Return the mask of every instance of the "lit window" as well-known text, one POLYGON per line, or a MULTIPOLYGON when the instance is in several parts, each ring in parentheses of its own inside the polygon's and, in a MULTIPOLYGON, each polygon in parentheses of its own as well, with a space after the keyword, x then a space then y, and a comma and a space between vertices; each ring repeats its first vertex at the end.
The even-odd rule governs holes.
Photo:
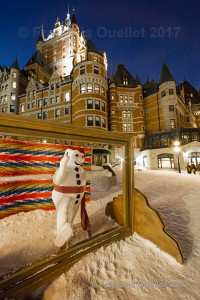
POLYGON ((93 109, 93 99, 87 99, 87 109, 93 109))
POLYGON ((37 115, 38 119, 41 119, 42 117, 42 113, 40 111, 37 115))
POLYGON ((42 100, 40 100, 42 99, 38 100, 38 107, 41 107, 42 105, 42 100))
POLYGON ((70 92, 66 92, 65 95, 65 101, 69 101, 70 99, 70 92))
POLYGON ((25 110, 25 105, 23 104, 21 104, 21 111, 24 112, 25 110))
POLYGON ((8 98, 7 94, 6 96, 5 94, 5 102, 7 102, 8 98))
POLYGON ((13 72, 12 75, 13 78, 16 78, 17 76, 16 72, 13 72))
POLYGON ((173 128, 171 129, 176 128, 176 126, 175 119, 170 119, 170 127, 173 128))
POLYGON ((116 126, 114 125, 112 125, 112 131, 116 131, 116 126))
POLYGON ((87 86, 87 92, 92 92, 93 90, 93 84, 92 83, 88 83, 87 86))
POLYGON ((115 110, 113 108, 111 111, 112 116, 113 115, 115 114, 115 110))
POLYGON ((97 56, 93 56, 93 60, 97 62, 98 62, 98 57, 97 56))
POLYGON ((132 103, 132 96, 129 96, 129 102, 132 103))
POLYGON ((128 101, 128 97, 126 95, 124 98, 124 102, 127 103, 128 101))
POLYGON ((55 118, 59 118, 60 116, 60 109, 58 108, 59 109, 55 109, 55 118))
POLYGON ((58 96, 56 96, 56 102, 60 102, 60 97, 58 96))
POLYGON ((12 93, 11 94, 11 100, 14 101, 16 100, 16 94, 12 93))
POLYGON ((99 93, 100 91, 100 89, 99 84, 95 84, 95 85, 94 89, 95 93, 99 93))
POLYGON ((123 85, 128 85, 128 78, 127 77, 123 77, 123 85))
POLYGON ((33 109, 36 105, 36 102, 34 102, 36 101, 32 102, 32 107, 33 109))
POLYGON ((15 88, 16 88, 17 85, 16 82, 12 82, 12 87, 15 88))
POLYGON ((83 84, 81 84, 80 87, 80 93, 85 93, 86 91, 86 87, 85 83, 83 84))
POLYGON ((53 96, 50 100, 50 103, 53 104, 54 102, 54 98, 53 96))
POLYGON ((123 97, 124 96, 120 95, 120 103, 123 103, 123 97))
POLYGON ((8 85, 6 85, 5 88, 6 92, 8 89, 8 85))
POLYGON ((112 101, 113 99, 114 101, 115 97, 112 93, 111 98, 112 101))
POLYGON ((87 119, 87 126, 93 126, 93 116, 88 116, 87 119))

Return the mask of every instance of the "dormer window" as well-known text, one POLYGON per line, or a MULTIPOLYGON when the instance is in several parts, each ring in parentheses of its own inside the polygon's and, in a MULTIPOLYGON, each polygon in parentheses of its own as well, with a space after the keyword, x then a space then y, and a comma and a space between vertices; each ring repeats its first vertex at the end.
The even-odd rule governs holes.
POLYGON ((128 85, 128 78, 127 77, 123 77, 123 85, 128 85))

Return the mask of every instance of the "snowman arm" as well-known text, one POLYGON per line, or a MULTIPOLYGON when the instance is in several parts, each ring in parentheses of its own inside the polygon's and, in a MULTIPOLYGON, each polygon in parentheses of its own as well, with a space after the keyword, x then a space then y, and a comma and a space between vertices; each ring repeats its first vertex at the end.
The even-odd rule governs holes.
POLYGON ((66 175, 67 169, 67 165, 70 158, 67 156, 65 156, 61 159, 59 168, 58 168, 53 176, 53 182, 58 185, 59 184, 60 184, 65 177, 66 175))
POLYGON ((86 176, 86 180, 90 180, 94 178, 103 176, 110 177, 112 176, 112 173, 109 171, 105 169, 101 170, 97 170, 89 171, 85 171, 86 176))

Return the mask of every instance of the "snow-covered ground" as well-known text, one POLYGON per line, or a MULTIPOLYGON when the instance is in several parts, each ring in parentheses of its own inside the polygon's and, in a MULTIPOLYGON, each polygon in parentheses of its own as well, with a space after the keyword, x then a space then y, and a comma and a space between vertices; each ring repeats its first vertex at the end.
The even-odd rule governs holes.
POLYGON ((135 170, 135 187, 142 191, 148 198, 151 205, 158 209, 161 214, 169 232, 175 236, 180 243, 186 261, 184 265, 180 265, 171 257, 158 249, 155 245, 135 234, 129 237, 124 241, 116 242, 106 247, 103 247, 96 252, 87 255, 78 262, 67 272, 63 274, 48 287, 43 296, 43 300, 57 300, 61 299, 72 300, 78 299, 85 300, 93 299, 92 300, 122 299, 147 300, 154 299, 161 300, 175 300, 179 299, 190 300, 195 300, 199 299, 200 287, 200 220, 199 216, 200 210, 200 175, 182 173, 180 174, 175 171, 155 171, 135 170))
MULTIPOLYGON (((144 193, 148 198, 151 205, 159 211, 166 225, 166 229, 179 241, 185 260, 185 265, 180 265, 170 256, 158 249, 155 245, 135 234, 122 241, 116 242, 84 257, 67 272, 63 274, 46 289, 43 296, 43 300, 76 300, 128 299, 140 300, 147 299, 182 299, 191 300, 199 299, 200 285, 200 223, 199 219, 200 205, 200 175, 188 174, 184 172, 180 174, 173 170, 167 171, 162 170, 154 171, 141 170, 135 169, 135 187, 144 193)), ((54 245, 55 233, 55 211, 48 212, 40 210, 28 213, 22 213, 0 220, 0 263, 1 275, 11 271, 33 261, 57 251, 54 245)), ((98 190, 97 183, 93 183, 97 190, 93 192, 93 197, 96 201, 91 202, 87 207, 88 213, 94 226, 95 234, 115 225, 113 221, 104 215, 105 204, 121 191, 121 183, 117 187, 113 187, 108 196, 98 190)), ((74 243, 88 236, 80 228, 78 218, 75 225, 75 232, 74 243)))

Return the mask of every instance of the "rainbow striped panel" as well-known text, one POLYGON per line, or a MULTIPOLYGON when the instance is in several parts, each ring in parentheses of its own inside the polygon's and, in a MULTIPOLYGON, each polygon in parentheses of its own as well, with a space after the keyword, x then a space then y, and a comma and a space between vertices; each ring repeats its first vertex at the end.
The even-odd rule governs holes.
MULTIPOLYGON (((65 145, 51 144, 43 144, 13 140, 0 139, 0 177, 9 176, 31 175, 48 174, 53 174, 59 166, 59 163, 64 154, 66 148, 79 149, 79 147, 65 145)), ((42 209, 47 210, 54 209, 54 205, 51 196, 53 188, 53 184, 52 180, 19 180, 17 181, 13 181, 0 183, 0 218, 3 218, 7 216, 21 212, 27 212, 36 209, 42 209)), ((92 161, 92 148, 84 147, 85 157, 85 161, 82 168, 91 169, 92 161)), ((90 202, 90 183, 87 181, 85 196, 85 201, 90 202)))

